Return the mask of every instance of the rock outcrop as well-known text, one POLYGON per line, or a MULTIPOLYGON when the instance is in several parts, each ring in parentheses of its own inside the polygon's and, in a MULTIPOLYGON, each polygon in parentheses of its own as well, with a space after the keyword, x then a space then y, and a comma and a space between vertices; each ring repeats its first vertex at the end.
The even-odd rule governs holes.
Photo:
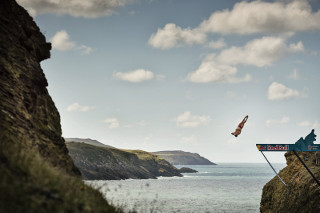
MULTIPOLYGON (((308 172, 302 165, 293 152, 287 152, 285 155, 287 163, 287 166, 279 172, 280 176, 288 186, 284 186, 282 182, 276 177, 271 180, 264 186, 260 206, 260 211, 263 213, 293 213, 297 212, 302 213, 316 213, 320 212, 320 187, 308 172)), ((305 162, 317 179, 320 180, 320 167, 315 165, 315 152, 298 152, 301 159, 309 159, 305 162)))
POLYGON ((198 173, 198 171, 187 167, 183 167, 178 170, 182 173, 198 173))
POLYGON ((182 176, 177 168, 173 167, 171 164, 155 155, 141 150, 124 150, 108 147, 96 146, 81 142, 68 142, 67 145, 70 155, 73 159, 76 165, 80 170, 84 179, 89 180, 104 180, 135 179, 142 179, 155 178, 159 176, 182 176))
POLYGON ((158 152, 153 152, 153 154, 155 154, 171 163, 171 164, 176 165, 216 165, 216 164, 203 157, 196 153, 185 152, 183 151, 160 151, 158 152))

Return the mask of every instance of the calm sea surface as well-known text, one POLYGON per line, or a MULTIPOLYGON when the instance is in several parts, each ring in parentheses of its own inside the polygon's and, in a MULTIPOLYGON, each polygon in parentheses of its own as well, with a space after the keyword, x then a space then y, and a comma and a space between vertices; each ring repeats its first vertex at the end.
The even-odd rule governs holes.
MULTIPOLYGON (((156 212, 171 213, 176 212, 189 213, 193 212, 196 213, 209 212, 242 213, 259 212, 259 208, 262 190, 265 183, 275 176, 272 170, 267 164, 239 163, 219 163, 219 165, 213 166, 185 166, 199 171, 199 173, 189 174, 184 174, 184 177, 161 177, 155 180, 151 179, 141 180, 101 181, 85 181, 89 184, 101 191, 109 202, 117 206, 121 207, 126 211, 134 210, 143 213, 156 212)), ((286 164, 272 164, 278 172, 286 164)), ((179 168, 183 166, 176 166, 179 168)))

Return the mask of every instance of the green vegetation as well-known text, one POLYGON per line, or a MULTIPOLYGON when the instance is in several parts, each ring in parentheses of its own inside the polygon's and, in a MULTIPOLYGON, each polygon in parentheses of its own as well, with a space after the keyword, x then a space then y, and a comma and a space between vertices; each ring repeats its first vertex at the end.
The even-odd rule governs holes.
POLYGON ((158 161, 163 159, 158 156, 154 154, 141 150, 124 150, 123 148, 123 151, 131 153, 137 155, 137 157, 141 160, 153 160, 158 161))
POLYGON ((0 142, 0 212, 22 212, 26 213, 49 212, 123 212, 109 205, 103 197, 101 193, 84 184, 80 177, 76 177, 68 175, 63 171, 55 167, 55 169, 41 157, 37 151, 23 144, 27 143, 16 142, 6 136, 1 135, 0 142))

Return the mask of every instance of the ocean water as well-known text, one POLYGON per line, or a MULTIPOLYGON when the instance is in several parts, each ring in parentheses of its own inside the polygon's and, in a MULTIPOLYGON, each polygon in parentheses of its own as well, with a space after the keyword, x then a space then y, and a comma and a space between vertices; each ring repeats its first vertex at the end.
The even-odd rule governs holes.
MULTIPOLYGON (((254 213, 259 212, 260 201, 263 187, 267 182, 275 176, 268 164, 258 163, 220 163, 215 166, 202 166, 186 165, 186 167, 192 168, 200 172, 199 173, 183 174, 185 177, 159 177, 158 179, 136 180, 98 181, 86 181, 86 183, 100 190, 109 202, 129 212, 134 210, 143 213, 155 212, 164 213, 172 213, 176 212, 187 213, 223 213, 254 213)), ((286 164, 273 164, 274 168, 278 171, 283 168, 286 164)), ((176 166, 179 168, 183 166, 176 166)))

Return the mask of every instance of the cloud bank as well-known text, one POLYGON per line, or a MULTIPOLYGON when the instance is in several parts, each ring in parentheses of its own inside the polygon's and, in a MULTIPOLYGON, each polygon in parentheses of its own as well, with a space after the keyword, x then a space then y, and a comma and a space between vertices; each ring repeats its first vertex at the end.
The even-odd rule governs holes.
POLYGON ((235 4, 232 10, 219 11, 212 14, 209 19, 205 20, 200 24, 199 28, 206 32, 226 34, 243 34, 266 33, 283 33, 303 31, 314 30, 320 30, 320 24, 319 20, 320 16, 320 11, 312 12, 312 9, 307 0, 295 0, 288 3, 277 1, 279 2, 269 2, 257 1, 249 2, 245 1, 235 4))
POLYGON ((89 1, 79 0, 23 0, 16 0, 21 6, 25 7, 34 18, 36 15, 49 13, 61 15, 69 15, 74 17, 97 18, 95 17, 107 16, 113 14, 117 8, 126 5, 133 0, 91 0, 89 1))
MULTIPOLYGON (((314 13, 309 3, 305 0, 295 0, 288 3, 278 1, 276 2, 271 2, 255 1, 249 2, 245 1, 235 4, 231 11, 229 9, 212 13, 210 17, 199 24, 199 26, 195 28, 188 28, 184 29, 172 23, 166 24, 163 28, 159 28, 156 33, 153 33, 150 37, 148 42, 152 47, 162 49, 168 49, 186 44, 190 45, 195 44, 205 44, 208 34, 233 34, 246 35, 263 33, 272 34, 290 34, 303 31, 318 30, 320 29, 320 10, 314 13)), ((208 46, 216 46, 217 44, 211 42, 208 46)), ((217 45, 220 46, 224 44, 222 43, 217 45)))
POLYGON ((208 55, 202 62, 198 69, 188 74, 185 80, 190 82, 197 83, 223 82, 226 83, 238 83, 251 81, 251 75, 248 74, 243 77, 237 77, 237 65, 246 65, 259 67, 270 66, 276 61, 293 53, 304 51, 304 47, 301 41, 300 42, 287 45, 286 38, 266 36, 261 38, 250 41, 242 47, 233 46, 223 50, 218 55, 214 54, 208 55))

